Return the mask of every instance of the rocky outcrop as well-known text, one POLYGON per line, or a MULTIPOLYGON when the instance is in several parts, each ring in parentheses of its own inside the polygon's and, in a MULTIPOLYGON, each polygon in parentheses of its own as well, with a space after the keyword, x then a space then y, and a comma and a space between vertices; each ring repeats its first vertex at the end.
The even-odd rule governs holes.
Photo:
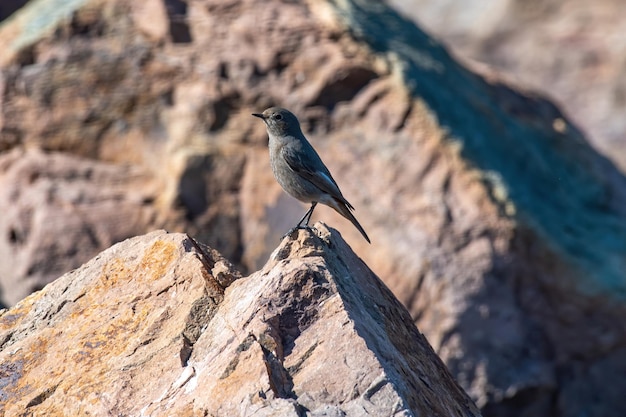
MULTIPOLYGON (((275 103, 292 109, 352 203, 373 244, 367 246, 348 222, 321 206, 315 215, 340 229, 355 250, 397 295, 454 375, 487 416, 626 415, 623 402, 626 337, 625 327, 626 181, 621 173, 588 145, 580 131, 553 104, 534 94, 517 92, 494 77, 477 76, 457 63, 440 44, 381 2, 349 1, 275 2, 191 0, 187 2, 147 1, 51 0, 31 3, 0 27, 1 92, 0 117, 0 164, 10 181, 22 178, 15 155, 61 158, 76 167, 91 164, 109 173, 95 175, 93 195, 73 183, 76 198, 61 198, 69 179, 50 174, 51 187, 21 179, 19 204, 48 201, 32 194, 52 192, 55 212, 36 211, 59 224, 56 239, 83 237, 79 230, 98 230, 100 235, 81 251, 64 250, 64 265, 79 266, 112 240, 160 228, 185 232, 217 249, 235 264, 251 272, 263 266, 281 236, 306 209, 282 192, 270 174, 264 127, 249 115, 275 103), (90 228, 74 219, 76 213, 114 211, 118 201, 129 221, 110 214, 89 218, 90 228), (81 206, 81 192, 94 204, 81 206), (42 13, 43 4, 56 13, 42 13), (117 192, 105 191, 116 182, 117 192)), ((0 280, 34 286, 26 253, 38 253, 37 273, 54 264, 56 247, 72 248, 72 242, 46 247, 35 240, 47 234, 48 222, 27 222, 16 214, 1 219, 2 259, 19 259, 23 266, 4 269, 0 280)), ((77 178, 90 178, 82 170, 77 178)))
POLYGON ((150 189, 150 178, 131 166, 119 166, 82 159, 66 154, 46 154, 36 150, 25 151, 16 148, 0 157, 0 201, 2 214, 0 224, 0 249, 5 261, 0 263, 0 274, 3 278, 3 296, 10 301, 19 300, 66 272, 78 266, 77 261, 88 258, 101 248, 142 232, 152 223, 155 214, 149 201, 155 190, 150 189))
POLYGON ((6 415, 140 415, 163 416, 181 415, 342 416, 480 416, 477 408, 454 380, 397 299, 335 233, 318 222, 315 233, 301 230, 295 240, 285 239, 262 270, 244 278, 215 251, 200 245, 186 235, 156 232, 119 243, 76 270, 69 273, 0 315, 1 366, 3 383, 0 389, 0 403, 6 415))
POLYGON ((602 0, 591 3, 584 0, 547 0, 532 4, 524 0, 494 1, 435 2, 424 0, 390 0, 391 4, 416 21, 430 33, 450 46, 457 57, 461 57, 473 67, 500 77, 504 76, 550 96, 587 134, 594 146, 619 165, 622 171, 626 173, 626 124, 623 116, 626 111, 626 42, 623 36, 623 23, 626 18, 626 4, 620 0, 602 0))

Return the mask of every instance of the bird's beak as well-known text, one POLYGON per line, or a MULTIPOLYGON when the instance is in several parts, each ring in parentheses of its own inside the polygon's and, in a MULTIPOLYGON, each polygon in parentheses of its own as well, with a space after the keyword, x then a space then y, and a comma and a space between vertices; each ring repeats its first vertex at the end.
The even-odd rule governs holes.
POLYGON ((256 117, 258 117, 264 120, 265 118, 266 117, 262 114, 256 113, 251 114, 256 117))

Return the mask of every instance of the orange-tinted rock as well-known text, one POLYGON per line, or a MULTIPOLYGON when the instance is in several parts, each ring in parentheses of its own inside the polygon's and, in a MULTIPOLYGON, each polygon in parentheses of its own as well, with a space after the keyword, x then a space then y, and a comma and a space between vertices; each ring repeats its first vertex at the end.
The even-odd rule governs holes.
POLYGON ((0 315, 2 377, 5 382, 0 389, 0 401, 6 415, 232 415, 325 415, 372 416, 389 415, 475 416, 481 415, 413 324, 407 311, 336 233, 319 224, 317 235, 302 230, 296 240, 285 239, 262 270, 242 279, 217 252, 201 247, 185 235, 156 232, 119 243, 0 315))

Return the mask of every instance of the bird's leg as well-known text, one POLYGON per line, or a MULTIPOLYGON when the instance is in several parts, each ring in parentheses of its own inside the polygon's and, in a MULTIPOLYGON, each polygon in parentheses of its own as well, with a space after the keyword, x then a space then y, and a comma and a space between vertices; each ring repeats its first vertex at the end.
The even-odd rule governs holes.
POLYGON ((313 211, 317 204, 317 202, 313 202, 310 208, 305 214, 296 227, 298 228, 302 226, 302 222, 306 219, 306 222, 304 223, 304 227, 307 228, 312 215, 313 211))
POLYGON ((314 209, 317 204, 317 202, 313 202, 310 208, 300 220, 297 225, 289 230, 282 238, 287 237, 285 236, 290 236, 295 230, 303 228, 307 229, 309 228, 308 224, 311 218, 314 209), (302 225, 303 223, 304 221, 304 226, 302 225))

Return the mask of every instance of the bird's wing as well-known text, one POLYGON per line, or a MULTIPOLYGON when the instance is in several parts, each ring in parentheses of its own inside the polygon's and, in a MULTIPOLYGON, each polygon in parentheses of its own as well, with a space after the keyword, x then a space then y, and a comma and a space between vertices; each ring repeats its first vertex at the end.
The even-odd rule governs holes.
POLYGON ((338 200, 349 208, 353 209, 349 202, 344 198, 337 184, 331 174, 312 147, 309 148, 309 152, 306 152, 308 158, 304 159, 301 155, 305 154, 302 150, 288 146, 284 146, 281 150, 281 155, 292 170, 305 179, 309 181, 321 190, 338 200))

